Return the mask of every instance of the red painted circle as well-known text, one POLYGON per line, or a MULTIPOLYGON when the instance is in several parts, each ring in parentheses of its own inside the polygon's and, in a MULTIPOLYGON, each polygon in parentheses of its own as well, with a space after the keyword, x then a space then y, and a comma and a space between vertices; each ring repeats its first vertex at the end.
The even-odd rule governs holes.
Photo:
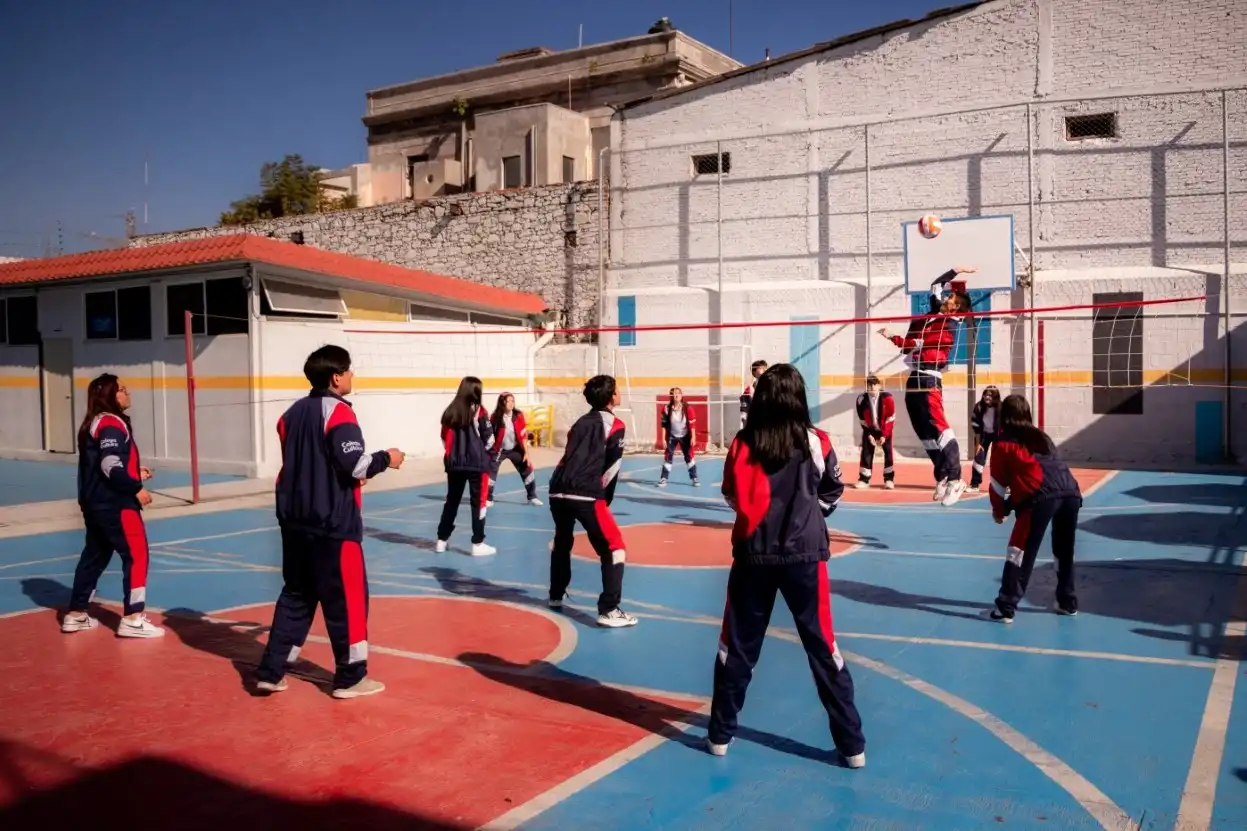
MULTIPOLYGON (((846 485, 844 500, 850 503, 883 504, 931 503, 935 485, 931 465, 927 463, 899 463, 895 465, 895 488, 889 490, 884 487, 882 464, 875 463, 871 484, 868 489, 857 489, 859 465, 855 462, 841 463, 842 479, 846 485)), ((961 498, 962 502, 986 496, 985 486, 980 494, 965 493, 961 498)), ((963 475, 969 477, 968 465, 963 465, 963 475)))
POLYGON ((140 641, 115 638, 116 608, 96 608, 100 629, 63 636, 53 612, 44 610, 0 620, 0 636, 8 646, 0 658, 0 673, 12 683, 0 683, 0 756, 8 775, 0 778, 0 809, 13 828, 75 827, 142 807, 142 825, 198 829, 311 826, 386 830, 418 827, 480 827, 696 710, 700 703, 653 697, 565 679, 536 679, 517 672, 559 644, 559 626, 545 614, 487 602, 415 597, 374 599, 371 605, 369 675, 388 686, 380 696, 337 702, 327 694, 334 662, 328 645, 311 641, 287 676, 288 690, 258 699, 247 693, 267 636, 252 623, 270 624, 271 604, 218 612, 207 619, 151 614, 153 621, 168 628, 163 639, 140 641), (468 665, 432 662, 413 652, 461 659, 468 665), (501 661, 512 666, 501 672, 472 668, 501 661))
MULTIPOLYGON (((633 565, 677 567, 726 567, 731 565, 731 523, 706 521, 696 524, 674 522, 630 525, 621 527, 627 554, 626 562, 633 565)), ((844 556, 860 547, 860 539, 845 532, 833 530, 830 548, 832 557, 844 556)), ((584 534, 577 534, 572 554, 578 558, 597 562, 598 558, 584 534)))

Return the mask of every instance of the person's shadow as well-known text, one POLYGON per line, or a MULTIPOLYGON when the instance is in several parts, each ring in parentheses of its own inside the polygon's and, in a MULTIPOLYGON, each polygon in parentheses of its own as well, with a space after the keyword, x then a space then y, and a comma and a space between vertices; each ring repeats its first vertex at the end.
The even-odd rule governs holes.
MULTIPOLYGON (((70 603, 71 589, 58 581, 42 577, 22 579, 21 584, 22 592, 31 602, 40 607, 56 611, 58 624, 62 621, 70 603)), ((101 625, 116 632, 122 616, 115 610, 92 602, 88 611, 101 625)))
MULTIPOLYGON (((604 684, 595 679, 567 672, 543 661, 520 665, 486 653, 468 652, 459 654, 458 659, 488 679, 549 700, 569 705, 629 724, 692 749, 705 751, 704 736, 689 735, 687 727, 705 729, 708 722, 707 715, 604 684)), ((839 752, 812 747, 797 740, 742 726, 736 732, 735 738, 805 759, 832 764, 843 764, 839 752)))
MULTIPOLYGON (((425 567, 420 570, 434 577, 445 592, 459 596, 501 601, 526 606, 544 608, 547 603, 517 588, 497 585, 485 579, 465 574, 453 568, 443 567, 425 567)), ((567 617, 584 626, 597 628, 596 617, 576 609, 566 600, 561 612, 567 617)))

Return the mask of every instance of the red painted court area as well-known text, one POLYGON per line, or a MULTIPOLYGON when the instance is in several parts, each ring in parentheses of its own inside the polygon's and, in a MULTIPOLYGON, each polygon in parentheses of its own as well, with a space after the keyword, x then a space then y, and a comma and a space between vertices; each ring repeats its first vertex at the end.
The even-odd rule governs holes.
MULTIPOLYGON (((728 522, 708 522, 703 520, 696 523, 671 522, 622 526, 621 530, 627 547, 627 562, 631 565, 694 568, 720 568, 730 566, 732 562, 730 534, 732 525, 728 522)), ((833 531, 830 543, 832 557, 842 556, 860 548, 860 539, 845 532, 833 531)), ((572 553, 576 558, 596 562, 598 558, 585 536, 577 534, 572 553)))
MULTIPOLYGON (((858 490, 854 486, 858 479, 859 466, 857 462, 841 462, 842 479, 846 485, 844 500, 862 503, 930 503, 935 483, 930 464, 925 462, 899 463, 895 465, 895 489, 889 491, 883 487, 882 463, 875 463, 870 489, 858 490)), ((1085 492, 1108 475, 1110 471, 1087 469, 1071 469, 1081 488, 1085 492)), ((987 498, 990 482, 985 478, 979 494, 963 494, 961 502, 987 498)), ((969 463, 963 463, 963 476, 968 483, 972 470, 969 463)))
POLYGON ((204 618, 170 614, 156 620, 170 631, 164 640, 129 642, 112 637, 116 610, 98 609, 103 627, 67 638, 59 632, 53 612, 46 610, 0 620, 5 649, 1 664, 0 711, 25 715, 8 721, 0 755, 0 808, 25 800, 12 814, 14 828, 73 827, 133 816, 135 827, 274 827, 302 816, 298 811, 317 805, 316 827, 474 827, 495 819, 703 706, 698 700, 658 699, 581 680, 539 678, 525 674, 535 662, 560 660, 574 647, 575 630, 541 610, 466 598, 373 598, 369 673, 390 687, 378 697, 342 702, 328 697, 332 658, 319 620, 284 693, 258 698, 249 685, 273 608, 262 604, 204 618), (323 806, 345 802, 370 804, 343 812, 341 826, 323 806))

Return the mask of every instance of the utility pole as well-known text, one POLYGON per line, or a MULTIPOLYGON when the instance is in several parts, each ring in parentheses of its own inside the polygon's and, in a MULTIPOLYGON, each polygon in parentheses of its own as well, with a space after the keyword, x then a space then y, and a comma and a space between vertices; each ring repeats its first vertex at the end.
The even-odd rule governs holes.
POLYGON ((125 231, 125 236, 127 240, 137 237, 137 225, 136 212, 132 209, 124 213, 125 231))
POLYGON ((57 223, 57 227, 55 247, 55 256, 59 256, 62 255, 64 248, 64 231, 62 221, 58 220, 57 223))

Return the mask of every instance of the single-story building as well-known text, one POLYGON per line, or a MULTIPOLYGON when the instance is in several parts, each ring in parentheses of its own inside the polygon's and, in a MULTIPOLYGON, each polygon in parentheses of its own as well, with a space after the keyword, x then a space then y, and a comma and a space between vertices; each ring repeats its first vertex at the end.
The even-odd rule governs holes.
POLYGON ((546 305, 541 297, 253 235, 230 235, 193 241, 0 264, 0 386, 6 403, 0 410, 0 455, 18 458, 74 453, 89 380, 104 371, 116 373, 133 394, 131 414, 140 451, 156 465, 185 466, 190 454, 187 378, 189 344, 195 381, 198 452, 203 472, 269 476, 280 466, 275 425, 280 413, 308 390, 301 368, 308 352, 332 342, 351 350, 357 378, 353 399, 369 444, 419 455, 439 452, 438 417, 464 374, 481 376, 489 393, 511 390, 522 403, 535 396, 535 353, 551 339, 540 331, 546 305), (191 312, 191 336, 186 335, 185 312, 191 312))

